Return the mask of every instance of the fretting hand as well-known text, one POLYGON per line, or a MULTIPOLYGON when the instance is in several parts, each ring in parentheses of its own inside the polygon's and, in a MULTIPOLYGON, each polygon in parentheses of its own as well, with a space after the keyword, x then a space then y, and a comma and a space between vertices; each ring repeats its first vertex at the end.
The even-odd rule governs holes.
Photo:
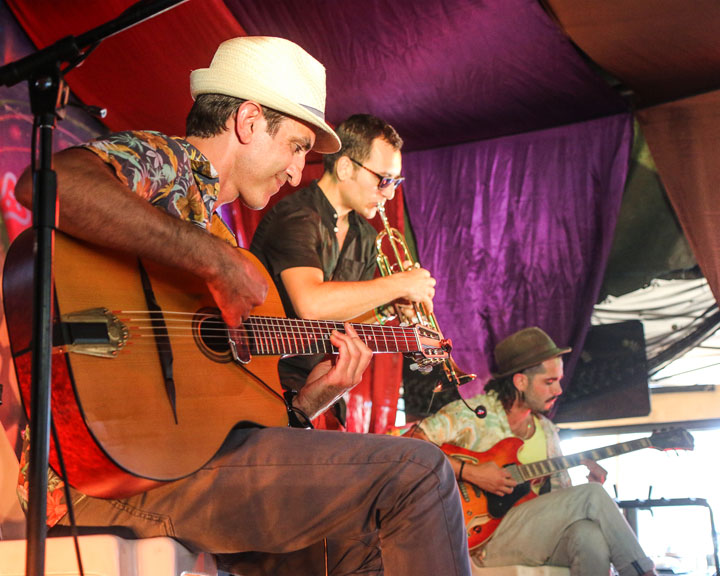
POLYGON ((333 331, 330 337, 330 341, 338 350, 338 354, 331 357, 321 362, 313 368, 307 379, 305 386, 301 389, 295 401, 295 405, 313 418, 325 410, 346 392, 361 382, 362 376, 372 357, 372 352, 360 338, 351 324, 345 323, 345 333, 333 331))
POLYGON ((589 482, 593 482, 601 484, 605 482, 607 475, 607 471, 601 466, 593 460, 588 459, 584 459, 580 462, 587 467, 589 472, 587 478, 589 482))

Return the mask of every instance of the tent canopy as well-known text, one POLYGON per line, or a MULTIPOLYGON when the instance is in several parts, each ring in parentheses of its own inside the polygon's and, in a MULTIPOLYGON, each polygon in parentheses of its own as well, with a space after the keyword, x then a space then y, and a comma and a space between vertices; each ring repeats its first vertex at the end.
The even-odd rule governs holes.
MULTIPOLYGON (((191 103, 187 81, 189 70, 207 66, 218 42, 239 35, 277 35, 295 41, 327 66, 327 119, 335 125, 354 112, 374 113, 392 123, 404 138, 407 204, 421 259, 442 282, 436 306, 446 331, 464 335, 456 347, 467 368, 487 376, 491 361, 488 352, 500 337, 528 323, 542 323, 558 341, 581 347, 603 279, 628 171, 633 115, 641 126, 680 224, 716 298, 720 295, 720 235, 714 206, 720 205, 712 185, 720 176, 712 159, 720 149, 719 43, 720 5, 712 0, 681 4, 652 0, 594 2, 590 0, 369 0, 360 3, 349 0, 189 0, 161 15, 105 40, 66 80, 80 101, 109 109, 104 122, 109 129, 150 128, 182 135, 185 114, 191 103), (458 259, 465 261, 467 273, 452 268, 458 259)), ((4 0, 22 28, 38 49, 68 35, 79 35, 115 17, 132 4, 131 0, 4 0)), ((627 244, 613 251, 644 255, 636 234, 626 234, 627 244)), ((258 218, 237 208, 239 225, 248 235, 258 218)), ((392 217, 401 226, 402 206, 398 199, 392 217)), ((318 176, 319 166, 309 166, 307 176, 318 176)), ((643 209, 642 193, 633 203, 643 209)), ((653 245, 651 233, 641 241, 653 245)))

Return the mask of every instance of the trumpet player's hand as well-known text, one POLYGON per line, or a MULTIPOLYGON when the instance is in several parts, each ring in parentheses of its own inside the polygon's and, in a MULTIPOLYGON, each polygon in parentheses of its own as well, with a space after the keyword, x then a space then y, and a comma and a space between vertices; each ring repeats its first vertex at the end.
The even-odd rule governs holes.
POLYGON ((424 305, 428 314, 433 313, 433 305, 432 301, 434 297, 436 281, 431 275, 428 270, 421 268, 413 268, 393 276, 401 283, 401 297, 413 302, 420 303, 424 305))
POLYGON ((414 325, 419 323, 420 321, 417 317, 414 306, 408 300, 397 300, 393 303, 393 307, 396 312, 397 318, 401 325, 414 325))

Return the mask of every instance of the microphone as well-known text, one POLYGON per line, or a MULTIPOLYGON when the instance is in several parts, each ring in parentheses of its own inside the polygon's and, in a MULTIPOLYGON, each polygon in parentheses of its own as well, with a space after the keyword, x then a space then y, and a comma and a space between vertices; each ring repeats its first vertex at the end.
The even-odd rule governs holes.
POLYGON ((84 111, 88 114, 96 118, 101 119, 105 118, 107 115, 107 109, 99 106, 92 105, 88 105, 81 102, 69 102, 68 105, 73 107, 78 108, 84 111))
MULTIPOLYGON (((461 400, 466 407, 474 413, 476 417, 480 419, 484 419, 487 415, 487 410, 485 406, 481 404, 473 408, 469 405, 465 399, 460 395, 459 399, 461 400)), ((440 382, 432 392, 435 393, 442 391, 444 386, 440 382)))

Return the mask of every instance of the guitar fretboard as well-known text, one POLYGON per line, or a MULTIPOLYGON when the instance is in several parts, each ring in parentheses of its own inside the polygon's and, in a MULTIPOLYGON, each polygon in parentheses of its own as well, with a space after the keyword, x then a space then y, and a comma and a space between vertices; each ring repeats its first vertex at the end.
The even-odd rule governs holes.
MULTIPOLYGON (((330 343, 330 335, 333 330, 344 332, 343 322, 294 319, 275 317, 251 316, 244 326, 252 331, 250 346, 250 353, 258 355, 283 355, 287 354, 298 355, 325 354, 337 353, 337 349, 330 343)), ((414 327, 395 327, 366 324, 352 324, 359 336, 374 353, 403 353, 420 351, 421 346, 414 327)))
POLYGON ((523 480, 526 481, 546 476, 558 471, 571 468, 580 465, 583 460, 588 459, 596 461, 652 446, 649 438, 643 438, 623 443, 571 455, 553 458, 538 462, 521 465, 516 468, 523 480))

